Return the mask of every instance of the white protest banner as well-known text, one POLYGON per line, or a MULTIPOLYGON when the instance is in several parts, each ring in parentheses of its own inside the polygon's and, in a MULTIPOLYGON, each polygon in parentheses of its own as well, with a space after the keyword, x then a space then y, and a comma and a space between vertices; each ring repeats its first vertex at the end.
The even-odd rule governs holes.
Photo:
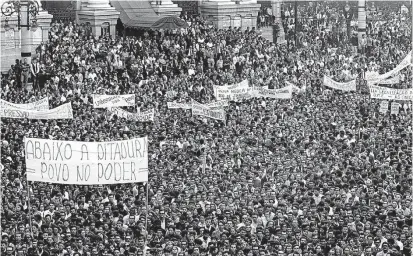
POLYGON ((225 121, 225 111, 221 109, 217 110, 210 109, 209 107, 192 100, 192 115, 198 115, 207 117, 218 120, 225 121))
POLYGON ((396 89, 376 86, 374 85, 369 86, 369 87, 371 98, 375 99, 396 100, 413 100, 413 89, 396 89))
POLYGON ((367 78, 366 76, 366 79, 371 84, 376 84, 390 77, 391 77, 403 69, 412 64, 412 51, 410 51, 402 61, 392 70, 384 74, 376 76, 371 76, 367 78))
POLYGON ((400 75, 398 75, 394 76, 394 77, 379 81, 371 81, 367 80, 367 84, 369 85, 382 84, 395 84, 400 83, 400 75))
POLYGON ((395 115, 399 114, 399 108, 400 104, 396 102, 392 102, 391 107, 391 114, 397 114, 395 115))
POLYGON ((32 181, 65 184, 88 185, 129 183, 144 182, 148 181, 148 142, 146 137, 128 140, 107 142, 81 142, 52 140, 28 138, 24 138, 27 180, 32 181))
POLYGON ((94 94, 93 97, 93 104, 94 108, 108 108, 112 107, 129 106, 135 106, 135 96, 134 94, 120 95, 100 95, 94 94))
POLYGON ((344 83, 337 82, 326 76, 324 76, 323 82, 325 86, 335 89, 343 91, 356 91, 356 80, 352 80, 348 82, 344 82, 344 83))
POLYGON ((47 110, 32 110, 16 109, 0 108, 0 117, 10 118, 14 118, 16 119, 20 118, 35 119, 46 119, 44 120, 53 119, 73 119, 73 112, 72 107, 70 102, 53 109, 47 110))
POLYGON ((112 113, 117 115, 119 119, 120 118, 124 118, 128 120, 132 120, 136 121, 145 122, 153 121, 154 119, 154 113, 155 113, 154 109, 149 110, 144 112, 136 113, 132 113, 124 110, 120 108, 111 108, 108 110, 112 113))
POLYGON ((253 87, 247 87, 243 88, 227 89, 224 90, 222 89, 217 90, 217 92, 216 97, 218 101, 223 100, 230 100, 235 101, 241 97, 241 98, 245 98, 244 95, 253 93, 254 89, 253 87))
POLYGON ((380 103, 380 107, 379 112, 385 114, 387 113, 388 109, 388 101, 383 101, 380 103))
POLYGON ((156 110, 153 109, 146 111, 136 114, 136 121, 145 122, 154 121, 155 111, 156 110))
POLYGON ((168 109, 183 109, 187 110, 192 108, 190 104, 184 103, 168 102, 167 101, 167 105, 168 109))
POLYGON ((246 79, 242 81, 242 82, 231 85, 217 86, 213 86, 215 97, 219 100, 227 99, 228 96, 226 95, 231 94, 231 91, 229 90, 240 89, 245 89, 249 87, 248 84, 248 80, 246 79))
POLYGON ((3 108, 11 109, 28 110, 48 110, 49 108, 49 102, 48 97, 46 97, 42 99, 35 102, 28 103, 24 104, 20 104, 12 103, 6 101, 2 99, 0 99, 0 107, 3 108))
POLYGON ((267 89, 263 87, 256 88, 254 92, 254 97, 263 98, 285 99, 291 99, 292 97, 292 90, 291 86, 287 86, 279 89, 267 89))
POLYGON ((221 108, 228 106, 229 106, 229 104, 227 100, 220 100, 222 101, 218 101, 206 104, 205 106, 207 106, 212 109, 221 108))

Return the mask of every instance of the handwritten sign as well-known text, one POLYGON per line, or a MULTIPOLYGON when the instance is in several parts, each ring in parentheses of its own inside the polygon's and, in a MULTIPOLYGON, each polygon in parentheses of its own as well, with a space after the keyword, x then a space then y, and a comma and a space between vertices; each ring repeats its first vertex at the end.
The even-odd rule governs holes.
POLYGON ((387 113, 388 109, 388 103, 390 102, 386 101, 382 101, 380 104, 380 107, 379 112, 385 114, 387 113))
POLYGON ((93 102, 94 108, 107 108, 125 106, 135 106, 135 96, 134 94, 120 95, 100 95, 94 94, 93 97, 93 102))
POLYGON ((114 184, 143 182, 148 181, 148 146, 147 137, 128 140, 107 142, 80 142, 25 138, 24 142, 27 174, 27 180, 32 181, 65 184, 90 185, 101 184, 114 184))
POLYGON ((24 104, 19 104, 8 102, 2 99, 0 99, 0 107, 3 108, 11 109, 30 110, 48 110, 49 108, 49 101, 47 97, 44 98, 35 102, 28 103, 24 104))
POLYGON ((369 86, 369 87, 371 98, 377 99, 394 100, 413 100, 413 89, 396 89, 376 86, 374 85, 369 86))
POLYGON ((397 114, 395 115, 399 114, 399 112, 400 104, 396 102, 392 102, 391 107, 391 114, 397 114))
POLYGON ((124 110, 120 108, 110 108, 109 111, 114 114, 115 114, 120 118, 124 118, 128 120, 132 120, 136 121, 145 122, 153 121, 155 112, 154 109, 138 113, 132 113, 124 110))
POLYGON ((214 119, 218 120, 225 121, 225 111, 221 109, 217 110, 210 109, 209 107, 192 100, 192 115, 198 115, 203 116, 214 119))
POLYGON ((227 100, 220 100, 222 101, 218 101, 206 104, 205 106, 206 106, 212 109, 222 108, 228 106, 229 106, 229 104, 227 100))
POLYGON ((186 103, 181 103, 171 102, 167 102, 167 105, 168 109, 184 109, 186 110, 191 109, 191 105, 186 103))
POLYGON ((287 86, 279 89, 269 89, 262 87, 256 88, 256 90, 254 92, 254 97, 263 98, 285 99, 291 99, 292 97, 292 90, 291 86, 287 86))
POLYGON ((28 110, 20 109, 0 108, 0 117, 17 119, 21 118, 34 119, 43 119, 47 120, 54 119, 73 119, 73 112, 72 107, 70 102, 53 109, 47 110, 28 110))
POLYGON ((329 77, 325 76, 323 82, 325 86, 335 89, 343 91, 356 91, 356 80, 354 80, 347 82, 342 83, 334 81, 334 80, 329 77))

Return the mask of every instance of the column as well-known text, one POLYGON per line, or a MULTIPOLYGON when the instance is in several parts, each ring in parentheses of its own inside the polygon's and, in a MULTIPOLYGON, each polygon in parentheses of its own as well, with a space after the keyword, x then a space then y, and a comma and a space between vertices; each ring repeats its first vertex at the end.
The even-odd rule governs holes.
POLYGON ((367 19, 365 6, 366 4, 366 0, 359 0, 358 3, 358 42, 360 43, 363 36, 364 35, 366 34, 366 19, 367 19))
POLYGON ((285 37, 285 33, 284 28, 282 23, 282 19, 281 6, 282 0, 272 0, 272 12, 275 17, 275 23, 277 27, 278 25, 279 30, 276 43, 281 44, 286 43, 285 37))
MULTIPOLYGON (((30 64, 31 62, 31 58, 32 38, 32 32, 29 27, 22 27, 21 30, 21 56, 22 60, 27 59, 27 63, 30 64)), ((28 4, 30 4, 26 1, 22 1, 21 4, 21 25, 26 26, 28 26, 27 22, 28 18, 28 4)))

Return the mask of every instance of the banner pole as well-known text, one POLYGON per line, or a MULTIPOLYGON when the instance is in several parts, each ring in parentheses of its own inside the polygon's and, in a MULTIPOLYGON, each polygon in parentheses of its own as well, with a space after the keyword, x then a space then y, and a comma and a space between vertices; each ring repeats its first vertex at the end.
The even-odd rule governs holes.
MULTIPOLYGON (((3 169, 4 169, 2 164, 0 162, 0 206, 3 206, 3 193, 2 184, 2 180, 1 176, 3 175, 3 169)), ((2 229, 0 224, 0 233, 1 235, 2 233, 2 229)), ((0 222, 1 224, 1 212, 0 214, 0 222)))
POLYGON ((149 179, 148 182, 146 184, 146 211, 145 226, 146 232, 148 232, 148 211, 149 213, 148 205, 149 189, 149 179))
POLYGON ((30 225, 31 235, 33 239, 32 219, 31 214, 30 196, 30 191, 29 182, 26 176, 26 183, 28 192, 27 194, 28 198, 27 202, 29 218, 29 227, 30 225))

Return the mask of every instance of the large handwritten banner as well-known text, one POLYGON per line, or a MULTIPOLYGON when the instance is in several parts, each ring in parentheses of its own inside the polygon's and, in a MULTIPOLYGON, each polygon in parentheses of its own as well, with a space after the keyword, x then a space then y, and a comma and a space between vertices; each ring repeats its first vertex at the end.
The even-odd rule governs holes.
POLYGON ((181 103, 171 102, 167 102, 167 105, 168 109, 184 109, 186 110, 191 109, 191 105, 186 103, 181 103))
POLYGON ((110 108, 109 111, 116 115, 120 118, 124 118, 128 120, 131 120, 143 122, 153 121, 155 112, 154 109, 149 110, 144 112, 136 113, 132 113, 124 110, 120 108, 110 108))
POLYGON ((221 109, 217 110, 210 109, 209 107, 192 100, 192 115, 198 115, 207 117, 218 120, 225 121, 225 111, 221 109))
POLYGON ((343 91, 356 91, 356 80, 352 80, 348 82, 344 82, 344 83, 337 82, 326 76, 324 76, 324 80, 323 81, 325 86, 335 89, 343 91))
POLYGON ((28 138, 24 139, 27 177, 27 180, 32 181, 66 184, 88 185, 105 184, 131 183, 148 181, 148 146, 147 137, 128 140, 107 142, 80 142, 51 140, 28 138))
POLYGON ((391 77, 403 69, 412 64, 412 51, 410 51, 402 61, 392 70, 384 74, 376 76, 373 77, 373 76, 366 77, 366 81, 367 79, 370 84, 378 84, 379 82, 391 77))
POLYGON ((4 100, 0 99, 0 107, 3 108, 11 109, 30 110, 48 110, 49 108, 49 104, 48 97, 46 97, 42 99, 35 102, 28 103, 24 104, 21 104, 11 103, 4 100))
POLYGON ((269 89, 262 87, 260 87, 256 88, 254 92, 254 96, 260 98, 265 98, 284 99, 291 99, 292 97, 292 90, 291 86, 287 86, 279 89, 269 89))
POLYGON ((43 119, 47 120, 52 119, 73 119, 73 112, 72 107, 70 102, 53 109, 47 110, 30 110, 18 109, 0 108, 0 117, 10 118, 14 118, 16 119, 20 118, 35 119, 43 119))
POLYGON ((369 87, 371 98, 377 99, 394 100, 413 100, 413 89, 397 89, 382 87, 371 85, 369 87))
POLYGON ((94 108, 108 108, 112 107, 129 106, 135 106, 135 96, 134 94, 120 95, 100 95, 94 94, 93 97, 93 102, 94 108))
POLYGON ((243 96, 253 93, 254 89, 253 87, 246 87, 246 88, 226 89, 221 89, 217 90, 217 92, 216 97, 218 101, 222 100, 226 100, 237 101, 237 99, 244 98, 246 98, 243 96))
POLYGON ((248 80, 243 80, 242 82, 234 84, 235 85, 216 86, 213 87, 215 95, 215 98, 216 96, 217 100, 230 99, 233 94, 237 94, 237 91, 233 91, 233 90, 240 89, 246 89, 249 87, 248 82, 248 80))

